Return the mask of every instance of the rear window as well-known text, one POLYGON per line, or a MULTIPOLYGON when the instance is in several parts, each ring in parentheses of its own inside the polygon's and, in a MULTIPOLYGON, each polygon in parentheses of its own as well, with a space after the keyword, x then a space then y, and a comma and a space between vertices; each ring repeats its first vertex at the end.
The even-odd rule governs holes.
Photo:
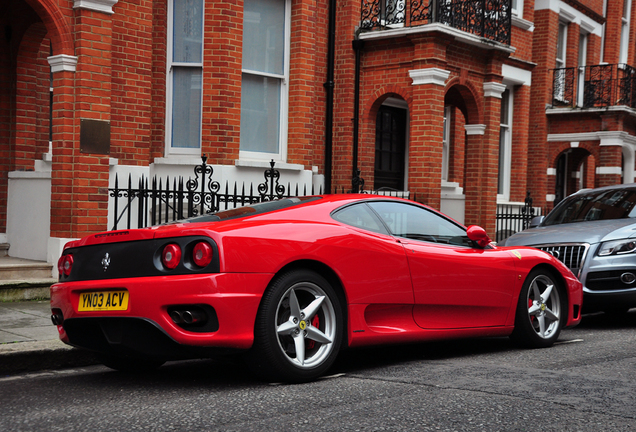
POLYGON ((233 219, 267 213, 273 211, 291 207, 299 204, 317 200, 322 198, 315 196, 308 197, 295 197, 263 202, 237 208, 189 218, 181 222, 195 223, 196 222, 209 222, 233 219))
POLYGON ((567 198, 561 203, 547 216, 542 225, 545 226, 587 221, 632 218, 636 217, 636 189, 612 189, 610 190, 604 190, 592 191, 572 196, 567 198))

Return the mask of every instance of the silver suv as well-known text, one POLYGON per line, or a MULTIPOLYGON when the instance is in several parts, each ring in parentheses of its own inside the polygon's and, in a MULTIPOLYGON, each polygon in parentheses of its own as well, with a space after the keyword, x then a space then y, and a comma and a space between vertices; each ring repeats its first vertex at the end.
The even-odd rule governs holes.
POLYGON ((625 312, 636 305, 636 184, 627 184, 593 189, 581 190, 563 200, 545 217, 541 216, 534 218, 529 229, 513 235, 498 244, 508 246, 531 246, 543 250, 564 262, 582 282, 584 291, 584 310, 588 312, 601 310, 614 313, 625 312))

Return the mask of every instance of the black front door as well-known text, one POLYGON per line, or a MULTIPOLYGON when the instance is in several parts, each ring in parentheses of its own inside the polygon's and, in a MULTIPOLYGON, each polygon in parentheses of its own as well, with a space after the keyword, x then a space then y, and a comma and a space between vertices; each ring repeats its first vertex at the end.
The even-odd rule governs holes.
POLYGON ((376 120, 375 157, 375 176, 374 189, 387 188, 399 190, 404 190, 404 184, 406 128, 407 110, 399 108, 387 106, 381 106, 378 112, 376 120))

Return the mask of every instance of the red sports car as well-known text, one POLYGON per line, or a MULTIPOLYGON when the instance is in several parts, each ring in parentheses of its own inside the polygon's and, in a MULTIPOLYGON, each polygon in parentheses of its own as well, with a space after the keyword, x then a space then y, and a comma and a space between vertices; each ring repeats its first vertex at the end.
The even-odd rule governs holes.
POLYGON ((52 318, 63 342, 97 352, 105 365, 121 370, 137 370, 160 366, 165 360, 208 357, 224 353, 242 353, 251 369, 265 379, 298 382, 312 380, 329 369, 341 348, 477 336, 509 336, 529 347, 548 347, 556 341, 562 328, 578 324, 581 318, 582 284, 557 258, 536 249, 522 247, 506 248, 493 246, 482 227, 465 227, 428 207, 407 200, 370 195, 340 195, 282 199, 197 217, 152 228, 103 232, 67 244, 59 261, 59 282, 51 287, 52 318))

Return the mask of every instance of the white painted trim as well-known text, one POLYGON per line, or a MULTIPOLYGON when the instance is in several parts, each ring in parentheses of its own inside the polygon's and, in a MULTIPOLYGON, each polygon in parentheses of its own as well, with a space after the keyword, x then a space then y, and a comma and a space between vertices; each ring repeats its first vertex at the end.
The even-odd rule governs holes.
POLYGON ((483 85, 484 93, 484 97, 493 97, 501 99, 503 93, 506 89, 506 85, 501 83, 493 82, 485 82, 483 85))
POLYGON ((636 136, 633 136, 624 131, 600 131, 596 132, 577 133, 561 134, 548 134, 547 139, 548 142, 573 142, 596 141, 601 141, 601 146, 607 146, 616 145, 621 146, 627 144, 636 145, 636 136))
POLYGON ((107 14, 111 15, 114 13, 112 8, 119 0, 74 0, 74 9, 83 9, 90 10, 107 14))
POLYGON ((581 21, 580 26, 581 29, 587 33, 593 33, 596 29, 596 27, 592 24, 589 22, 585 21, 581 21))
MULTIPOLYGON (((607 107, 599 108, 587 108, 583 109, 579 108, 574 109, 572 108, 550 108, 549 104, 546 109, 546 115, 557 114, 570 114, 593 113, 622 112, 624 112, 629 115, 636 118, 636 109, 631 108, 626 105, 619 105, 607 107)), ((600 63, 603 64, 608 64, 606 63, 600 63)))
POLYGON ((533 32, 535 27, 533 22, 524 19, 517 16, 513 14, 511 22, 512 22, 512 25, 526 31, 533 32))
MULTIPOLYGON (((267 169, 271 168, 270 161, 260 160, 240 159, 235 161, 235 166, 239 167, 262 168, 267 169)), ((283 170, 287 170, 300 171, 304 170, 304 166, 300 164, 293 164, 275 160, 275 169, 283 170)))
POLYGON ((602 24, 595 21, 576 9, 562 1, 556 0, 535 0, 535 11, 548 9, 558 14, 564 22, 573 23, 577 24, 589 33, 594 34, 600 37, 602 36, 602 24))
POLYGON ((468 135, 483 135, 485 134, 486 126, 485 124, 468 124, 464 126, 466 131, 467 136, 468 135))
POLYGON ((570 147, 573 148, 578 148, 580 143, 581 142, 570 142, 570 147))
POLYGON ((512 66, 511 65, 503 64, 502 67, 502 75, 505 82, 509 82, 514 85, 525 85, 530 86, 532 78, 532 72, 527 70, 512 66))
POLYGON ((551 175, 555 176, 557 175, 557 171, 556 168, 547 168, 547 175, 551 175))
POLYGON ((410 70, 409 75, 413 81, 412 85, 418 85, 433 84, 443 86, 445 86, 445 83, 449 76, 451 72, 438 68, 428 68, 426 69, 410 70))
POLYGON ((11 171, 7 173, 9 179, 32 179, 36 180, 45 179, 51 179, 51 171, 11 171))
POLYGON ((62 71, 66 71, 75 72, 78 60, 78 57, 64 54, 47 57, 47 59, 51 68, 51 72, 54 73, 62 71))
POLYGON ((556 200, 556 195, 552 194, 546 194, 546 201, 549 202, 554 202, 555 198, 556 200))
POLYGON ((206 5, 205 0, 203 0, 202 37, 202 41, 201 62, 195 63, 173 62, 173 54, 174 30, 173 26, 174 14, 174 0, 167 0, 167 15, 168 23, 167 27, 168 37, 168 42, 166 52, 166 89, 165 131, 164 138, 164 155, 167 157, 176 157, 176 158, 200 155, 202 150, 203 136, 203 108, 204 90, 206 83, 203 72, 203 63, 205 59, 205 11, 206 5), (198 147, 177 147, 172 145, 173 119, 173 92, 174 68, 183 67, 201 70, 201 89, 199 127, 199 143, 198 147))
POLYGON ((185 156, 180 157, 158 157, 154 159, 154 164, 161 165, 187 165, 191 166, 200 165, 202 161, 201 157, 197 157, 193 156, 191 157, 185 156))
POLYGON ((621 175, 622 173, 622 167, 597 167, 596 170, 596 174, 617 174, 621 175))
POLYGON ((576 14, 571 11, 567 10, 568 9, 561 8, 559 13, 561 21, 568 22, 566 23, 571 23, 575 21, 576 19, 576 14))
POLYGON ((387 30, 362 32, 359 36, 359 40, 378 40, 389 39, 408 36, 418 34, 423 34, 431 32, 438 32, 453 36, 456 41, 465 43, 469 45, 477 46, 483 49, 491 49, 511 53, 515 52, 516 48, 488 39, 469 33, 462 31, 446 25, 438 23, 433 23, 426 25, 387 30))

